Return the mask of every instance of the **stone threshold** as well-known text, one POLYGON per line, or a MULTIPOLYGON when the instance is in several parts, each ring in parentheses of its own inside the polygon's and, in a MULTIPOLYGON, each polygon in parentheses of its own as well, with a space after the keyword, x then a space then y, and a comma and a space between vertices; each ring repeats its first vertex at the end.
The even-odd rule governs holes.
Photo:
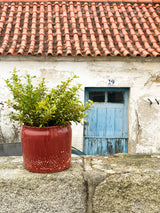
MULTIPOLYGON (((22 156, 22 147, 21 142, 16 142, 18 143, 13 142, 15 143, 0 143, 0 156, 22 156)), ((86 155, 81 151, 79 150, 74 147, 72 147, 71 152, 72 150, 72 154, 79 155, 86 155)))

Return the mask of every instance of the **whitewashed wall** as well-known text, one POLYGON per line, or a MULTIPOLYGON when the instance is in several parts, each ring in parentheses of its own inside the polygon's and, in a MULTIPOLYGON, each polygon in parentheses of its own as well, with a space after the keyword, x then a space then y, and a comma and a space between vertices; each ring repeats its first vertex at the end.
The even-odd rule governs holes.
MULTIPOLYGON (((10 76, 10 72, 15 68, 21 70, 22 74, 30 73, 39 77, 46 77, 49 87, 53 87, 70 76, 74 73, 79 75, 78 83, 79 82, 83 84, 81 95, 82 100, 84 100, 84 87, 130 87, 129 108, 129 116, 128 114, 129 122, 128 128, 129 146, 129 153, 160 153, 160 105, 156 102, 155 98, 160 102, 160 58, 143 58, 139 57, 135 58, 123 57, 92 58, 86 57, 63 57, 65 58, 59 57, 55 58, 51 57, 34 57, 30 56, 28 57, 16 56, 18 57, 8 56, 4 57, 0 56, 0 102, 7 100, 9 95, 8 90, 5 85, 4 79, 8 78, 10 76), (114 85, 109 85, 109 80, 114 80, 114 85), (152 104, 149 103, 148 98, 152 100, 152 104)), ((1 117, 0 124, 1 130, 0 128, 1 141, 8 142, 16 141, 20 140, 19 135, 20 128, 13 127, 6 115, 8 111, 6 107, 0 106, 1 117)), ((83 126, 79 125, 73 125, 73 141, 72 139, 73 146, 83 150, 83 126)))

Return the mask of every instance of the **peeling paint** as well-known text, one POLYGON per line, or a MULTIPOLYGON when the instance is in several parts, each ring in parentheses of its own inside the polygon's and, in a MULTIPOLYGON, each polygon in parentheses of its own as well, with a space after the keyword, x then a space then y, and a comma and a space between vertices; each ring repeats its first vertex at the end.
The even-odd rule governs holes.
MULTIPOLYGON (((83 87, 80 93, 81 100, 84 101, 84 93, 85 87, 130 87, 130 92, 129 102, 128 127, 129 147, 128 149, 130 153, 147 153, 160 152, 160 105, 156 102, 155 98, 159 101, 158 97, 160 97, 160 72, 159 65, 160 59, 137 59, 139 58, 131 59, 118 58, 112 57, 114 58, 97 59, 91 60, 90 58, 70 59, 66 58, 62 60, 59 58, 55 59, 47 58, 36 59, 32 57, 18 59, 20 57, 11 58, 3 57, 0 61, 1 68, 0 75, 1 82, 0 87, 0 95, 1 101, 6 101, 9 96, 9 92, 6 87, 3 79, 10 77, 10 72, 15 67, 20 70, 22 74, 29 73, 37 76, 38 77, 45 77, 47 81, 47 86, 53 87, 60 83, 61 80, 64 80, 74 73, 79 76, 78 82, 82 83, 83 87), (153 103, 151 104, 145 100, 148 97, 153 97, 153 103), (108 85, 108 79, 113 79, 115 83, 112 85, 108 85)), ((8 110, 6 107, 1 113, 0 128, 0 141, 5 142, 20 140, 19 134, 20 130, 17 125, 13 126, 10 122, 7 116, 8 110)), ((83 125, 73 125, 73 145, 79 149, 83 150, 83 125)))

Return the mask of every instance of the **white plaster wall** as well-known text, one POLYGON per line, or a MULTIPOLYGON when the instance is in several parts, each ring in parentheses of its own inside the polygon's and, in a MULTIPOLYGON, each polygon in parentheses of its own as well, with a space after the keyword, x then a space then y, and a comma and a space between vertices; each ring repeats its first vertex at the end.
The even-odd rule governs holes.
MULTIPOLYGON (((158 58, 133 58, 121 57, 95 58, 69 57, 65 58, 39 57, 14 57, 8 56, 0 58, 0 78, 1 82, 0 87, 0 100, 5 101, 9 96, 8 90, 5 85, 4 80, 10 76, 10 72, 15 67, 21 71, 22 75, 28 73, 35 75, 38 77, 45 77, 47 80, 48 87, 53 87, 60 83, 61 80, 64 80, 73 74, 73 73, 79 76, 78 82, 82 83, 83 85, 81 92, 81 99, 84 100, 84 87, 130 87, 129 108, 129 116, 128 114, 129 122, 128 126, 129 148, 129 153, 147 153, 160 152, 160 107, 155 100, 156 97, 160 102, 160 65, 159 67, 160 59, 158 58), (147 101, 148 96, 154 102, 150 105, 147 101), (115 81, 114 85, 109 85, 109 79, 115 81)), ((15 130, 7 117, 5 116, 8 110, 6 108, 1 111, 1 119, 0 123, 3 136, 6 141, 11 141, 20 140, 18 133, 20 129, 15 133, 15 130)), ((73 133, 73 137, 72 144, 77 148, 83 150, 83 125, 72 125, 73 133)))

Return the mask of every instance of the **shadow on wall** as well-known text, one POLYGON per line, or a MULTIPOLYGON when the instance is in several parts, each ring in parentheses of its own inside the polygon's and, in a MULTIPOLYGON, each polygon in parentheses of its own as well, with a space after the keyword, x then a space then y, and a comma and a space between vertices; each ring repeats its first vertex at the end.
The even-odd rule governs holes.
POLYGON ((2 133, 1 126, 0 127, 0 143, 4 143, 5 141, 2 133))
POLYGON ((4 143, 5 141, 2 131, 1 126, 1 119, 2 121, 1 116, 2 118, 1 112, 3 107, 3 103, 0 103, 0 143, 4 143))
POLYGON ((9 116, 7 116, 8 112, 8 108, 7 107, 6 108, 4 103, 0 102, 0 144, 3 143, 14 143, 16 141, 20 141, 20 126, 15 122, 11 122, 9 116))

